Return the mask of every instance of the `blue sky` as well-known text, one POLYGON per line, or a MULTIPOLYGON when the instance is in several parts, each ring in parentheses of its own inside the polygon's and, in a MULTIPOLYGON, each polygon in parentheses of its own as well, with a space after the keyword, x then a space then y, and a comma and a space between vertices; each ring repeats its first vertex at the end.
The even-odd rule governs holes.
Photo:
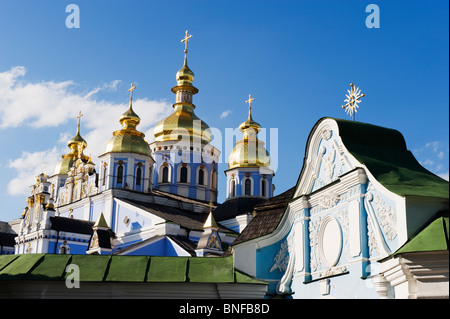
MULTIPOLYGON (((0 220, 17 219, 26 203, 28 187, 42 170, 52 172, 54 163, 68 150, 66 143, 76 132, 76 115, 82 110, 81 134, 88 142, 87 154, 91 153, 94 161, 113 131, 120 128, 119 117, 127 107, 130 83, 135 82, 135 110, 142 119, 139 129, 152 141, 152 130, 158 120, 170 114, 176 96, 169 89, 176 84, 175 74, 182 65, 184 47, 180 42, 186 29, 194 36, 189 43, 189 65, 196 75, 194 84, 200 91, 194 98, 197 115, 212 127, 219 129, 224 138, 226 128, 235 128, 247 118, 248 106, 245 101, 250 93, 255 99, 252 105, 253 117, 266 129, 267 149, 271 150, 270 136, 277 128, 275 195, 295 185, 302 166, 306 140, 314 124, 323 116, 351 119, 341 108, 351 81, 366 94, 356 115, 356 120, 399 130, 404 136, 408 147, 425 167, 448 180, 449 170, 449 38, 448 1, 234 1, 195 0, 187 1, 74 1, 0 1, 0 200, 2 204, 0 220), (80 28, 66 28, 66 5, 76 3, 80 10, 80 28), (380 12, 380 28, 366 28, 366 5, 378 4, 380 12)), ((225 175, 219 174, 219 200, 223 202, 225 194, 225 175)), ((224 142, 215 145, 222 149, 222 162, 229 157, 224 142)), ((219 165, 221 171, 226 170, 226 162, 219 165)))

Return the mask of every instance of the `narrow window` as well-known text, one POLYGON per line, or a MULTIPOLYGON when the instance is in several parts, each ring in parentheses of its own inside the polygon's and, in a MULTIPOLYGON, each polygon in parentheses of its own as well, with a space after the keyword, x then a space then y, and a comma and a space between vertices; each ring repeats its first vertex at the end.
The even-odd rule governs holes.
POLYGON ((267 181, 263 180, 261 182, 261 195, 264 197, 266 197, 266 182, 267 181))
POLYGON ((188 171, 187 167, 183 166, 182 168, 181 166, 180 175, 180 182, 183 183, 187 183, 187 177, 188 171))
POLYGON ((204 170, 202 169, 199 170, 198 179, 198 184, 200 185, 204 185, 204 170))
POLYGON ((142 170, 140 166, 139 166, 136 171, 136 185, 141 185, 141 180, 142 170))
POLYGON ((162 183, 168 183, 169 168, 166 166, 165 166, 162 171, 162 183))
POLYGON ((119 165, 118 167, 117 176, 117 183, 120 184, 123 182, 123 165, 119 165))
POLYGON ((106 183, 107 168, 106 164, 103 169, 103 174, 102 183, 103 187, 106 183))
POLYGON ((230 189, 231 197, 235 197, 235 181, 233 180, 231 180, 231 186, 230 184, 231 191, 230 189))
POLYGON ((212 176, 211 188, 216 189, 217 187, 217 172, 215 171, 213 171, 212 176))
POLYGON ((245 182, 245 195, 249 195, 247 196, 251 195, 251 181, 250 179, 246 179, 245 182))

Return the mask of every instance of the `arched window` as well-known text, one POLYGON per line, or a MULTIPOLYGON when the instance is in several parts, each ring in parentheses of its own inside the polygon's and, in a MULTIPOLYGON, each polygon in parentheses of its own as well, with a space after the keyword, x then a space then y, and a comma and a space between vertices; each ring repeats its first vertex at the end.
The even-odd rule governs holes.
POLYGON ((211 176, 211 188, 213 189, 217 189, 217 173, 214 169, 211 176))
POLYGON ((261 196, 266 197, 266 180, 263 179, 261 182, 261 196))
POLYGON ((245 191, 244 195, 250 196, 251 194, 251 184, 252 184, 250 179, 248 177, 245 181, 245 191))
POLYGON ((138 166, 137 170, 136 171, 136 185, 141 185, 142 174, 142 170, 141 166, 138 166))
POLYGON ((236 192, 235 181, 234 179, 230 181, 230 193, 231 197, 235 197, 236 196, 236 192))
POLYGON ((187 183, 188 170, 186 166, 182 166, 180 170, 180 182, 183 183, 187 183))
POLYGON ((168 183, 169 181, 169 170, 168 166, 165 166, 162 170, 162 183, 168 183))
POLYGON ((119 184, 123 183, 123 172, 124 170, 123 165, 120 164, 118 167, 117 174, 117 183, 119 184))
POLYGON ((107 165, 104 165, 103 170, 103 174, 102 183, 103 187, 106 183, 107 167, 107 165))
POLYGON ((198 172, 198 184, 200 185, 204 185, 204 169, 202 168, 200 168, 198 172))

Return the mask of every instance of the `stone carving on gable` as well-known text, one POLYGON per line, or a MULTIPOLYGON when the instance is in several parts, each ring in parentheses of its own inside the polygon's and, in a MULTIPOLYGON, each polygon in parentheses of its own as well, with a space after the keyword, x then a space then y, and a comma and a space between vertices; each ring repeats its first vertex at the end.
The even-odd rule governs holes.
POLYGON ((286 239, 283 243, 282 241, 280 248, 274 258, 274 263, 269 272, 274 272, 272 271, 278 270, 281 272, 285 272, 287 268, 289 260, 289 254, 288 250, 289 246, 287 241, 286 239))
POLYGON ((396 222, 397 216, 396 209, 389 205, 377 194, 374 195, 375 189, 372 183, 369 183, 368 190, 364 199, 364 203, 368 216, 368 226, 369 248, 373 255, 378 254, 382 256, 387 256, 391 253, 391 249, 389 248, 388 241, 394 240, 397 236, 396 222))

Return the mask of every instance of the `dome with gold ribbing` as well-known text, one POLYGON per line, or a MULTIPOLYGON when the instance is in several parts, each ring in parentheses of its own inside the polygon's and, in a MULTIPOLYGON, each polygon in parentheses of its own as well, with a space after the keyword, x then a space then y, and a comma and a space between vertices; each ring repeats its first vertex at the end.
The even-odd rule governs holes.
POLYGON ((135 88, 132 83, 130 90, 130 102, 128 110, 120 116, 119 121, 123 129, 113 132, 113 136, 107 143, 104 149, 104 153, 135 153, 145 155, 150 155, 150 147, 144 138, 145 134, 135 129, 140 122, 140 118, 134 111, 132 107, 132 93, 135 88))
POLYGON ((185 42, 185 51, 184 63, 181 69, 177 72, 176 77, 177 85, 171 89, 176 96, 176 103, 173 104, 174 112, 166 118, 162 120, 155 126, 154 131, 155 141, 171 141, 175 140, 190 141, 200 141, 204 144, 210 143, 212 136, 208 126, 204 121, 197 117, 194 111, 195 105, 192 103, 193 97, 198 92, 197 88, 193 86, 194 74, 187 64, 187 42, 192 37, 186 30, 186 35, 182 42, 185 42))
POLYGON ((270 163, 270 157, 268 152, 264 145, 265 143, 261 141, 256 137, 261 128, 260 124, 253 120, 251 112, 251 103, 254 99, 249 94, 249 100, 245 101, 249 104, 249 112, 248 119, 239 126, 239 130, 243 133, 243 139, 237 141, 235 147, 230 154, 228 161, 228 165, 229 169, 240 167, 269 167, 270 163))

